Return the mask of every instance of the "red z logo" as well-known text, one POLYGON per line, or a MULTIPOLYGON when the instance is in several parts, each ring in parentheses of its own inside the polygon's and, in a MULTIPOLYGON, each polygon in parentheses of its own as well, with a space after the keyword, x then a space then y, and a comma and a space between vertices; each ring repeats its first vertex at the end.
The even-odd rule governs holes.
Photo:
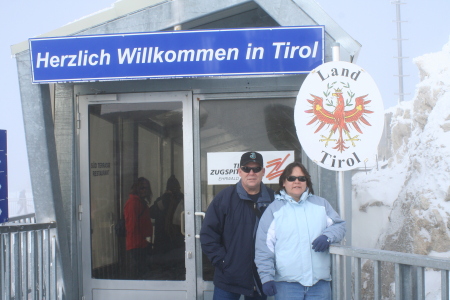
POLYGON ((279 170, 283 165, 286 160, 290 155, 291 154, 287 154, 284 159, 280 158, 275 159, 268 162, 266 168, 268 168, 273 167, 273 169, 265 176, 270 180, 271 180, 280 176, 284 170, 284 169, 279 170))

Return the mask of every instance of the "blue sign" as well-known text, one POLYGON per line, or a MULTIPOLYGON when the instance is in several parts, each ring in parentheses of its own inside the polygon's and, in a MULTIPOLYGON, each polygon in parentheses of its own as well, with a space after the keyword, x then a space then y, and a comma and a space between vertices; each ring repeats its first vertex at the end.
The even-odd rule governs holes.
POLYGON ((7 170, 7 130, 0 130, 0 223, 4 223, 8 221, 8 191, 7 170))
POLYGON ((29 39, 32 67, 33 83, 118 80, 158 78, 213 76, 260 75, 291 74, 306 73, 324 63, 324 26, 307 26, 305 27, 286 27, 218 30, 202 31, 178 31, 126 34, 41 38, 29 39))

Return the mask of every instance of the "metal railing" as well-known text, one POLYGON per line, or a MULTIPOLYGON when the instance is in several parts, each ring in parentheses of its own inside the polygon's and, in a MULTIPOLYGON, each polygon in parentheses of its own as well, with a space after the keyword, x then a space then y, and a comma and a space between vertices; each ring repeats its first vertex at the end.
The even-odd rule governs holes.
POLYGON ((333 279, 332 283, 334 300, 367 299, 371 299, 380 300, 390 293, 388 299, 405 300, 414 300, 425 299, 425 269, 439 270, 441 274, 441 299, 449 300, 449 281, 450 259, 437 258, 428 256, 382 250, 358 248, 354 247, 336 245, 332 245, 329 250, 332 255, 332 275, 333 279), (372 271, 365 276, 374 277, 370 284, 374 287, 370 290, 365 288, 366 295, 363 294, 362 283, 362 276, 363 272, 362 263, 364 259, 365 271, 372 271), (393 278, 391 279, 388 273, 389 263, 391 266, 393 278), (385 265, 382 272, 382 263, 385 265), (381 281, 385 281, 383 285, 381 281))
MULTIPOLYGON (((425 299, 425 269, 439 270, 441 279, 441 299, 449 300, 449 281, 450 259, 437 258, 428 256, 381 250, 332 245, 330 251, 332 258, 332 284, 334 300, 347 300, 372 299, 379 300, 386 298, 400 300, 414 300, 425 299), (370 283, 371 287, 362 286, 363 278, 370 283)), ((57 262, 56 223, 34 224, 22 224, 0 226, 0 300, 11 300, 28 299, 51 300, 61 298, 61 289, 58 285, 57 278, 57 262)))
POLYGON ((30 224, 23 224, 0 226, 0 300, 38 299, 43 300, 58 299, 57 275, 56 273, 57 267, 57 248, 55 234, 56 236, 56 223, 30 224))
POLYGON ((14 217, 9 218, 7 223, 0 224, 0 226, 11 225, 13 225, 21 223, 35 223, 35 213, 31 213, 31 214, 22 215, 14 217))

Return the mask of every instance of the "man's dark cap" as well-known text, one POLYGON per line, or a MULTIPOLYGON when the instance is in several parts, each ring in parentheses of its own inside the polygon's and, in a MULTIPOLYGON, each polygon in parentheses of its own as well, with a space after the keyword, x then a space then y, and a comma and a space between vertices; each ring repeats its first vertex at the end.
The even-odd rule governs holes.
POLYGON ((176 179, 175 175, 172 174, 167 181, 166 188, 166 190, 173 192, 177 192, 180 191, 180 184, 178 180, 176 179))
POLYGON ((251 162, 255 162, 259 164, 262 168, 263 166, 263 158, 261 154, 257 152, 246 152, 241 156, 240 165, 240 166, 244 166, 249 163, 251 162))

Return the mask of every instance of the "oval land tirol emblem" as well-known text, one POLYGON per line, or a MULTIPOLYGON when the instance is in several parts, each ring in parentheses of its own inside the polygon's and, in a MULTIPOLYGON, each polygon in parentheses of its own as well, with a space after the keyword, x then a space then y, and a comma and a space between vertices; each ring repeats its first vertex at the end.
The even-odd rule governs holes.
POLYGON ((363 69, 357 65, 348 62, 338 61, 326 63, 311 71, 304 81, 297 97, 295 108, 295 124, 298 137, 302 146, 309 158, 322 167, 336 171, 345 171, 360 167, 362 168, 375 165, 378 144, 382 134, 384 121, 384 111, 382 99, 378 89, 372 77, 363 69))

